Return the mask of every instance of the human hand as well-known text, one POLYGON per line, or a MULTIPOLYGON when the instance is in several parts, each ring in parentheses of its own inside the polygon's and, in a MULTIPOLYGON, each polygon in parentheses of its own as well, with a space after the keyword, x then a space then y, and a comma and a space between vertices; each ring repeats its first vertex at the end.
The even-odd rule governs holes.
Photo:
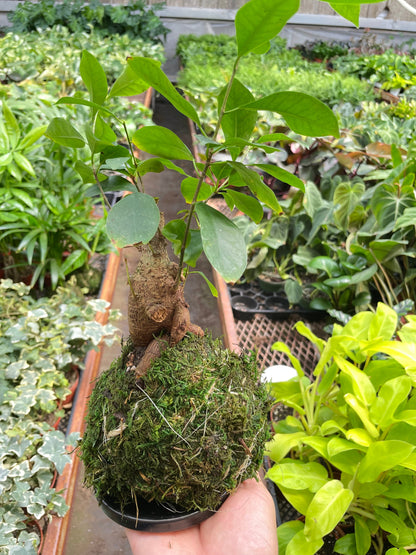
POLYGON ((271 496, 264 485, 254 479, 244 481, 214 515, 199 525, 183 531, 166 533, 156 533, 142 532, 126 529, 126 534, 132 550, 133 555, 278 555, 275 508, 271 496))

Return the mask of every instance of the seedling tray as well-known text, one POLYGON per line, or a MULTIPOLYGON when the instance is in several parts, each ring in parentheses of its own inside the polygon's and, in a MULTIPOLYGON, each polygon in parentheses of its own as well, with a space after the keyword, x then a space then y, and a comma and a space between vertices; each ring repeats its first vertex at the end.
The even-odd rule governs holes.
POLYGON ((294 305, 290 306, 286 298, 282 294, 264 292, 254 281, 253 283, 229 287, 229 292, 234 316, 236 319, 245 321, 253 318, 255 314, 262 314, 272 320, 282 320, 294 315, 310 320, 319 320, 325 317, 325 312, 311 309, 306 306, 294 305))

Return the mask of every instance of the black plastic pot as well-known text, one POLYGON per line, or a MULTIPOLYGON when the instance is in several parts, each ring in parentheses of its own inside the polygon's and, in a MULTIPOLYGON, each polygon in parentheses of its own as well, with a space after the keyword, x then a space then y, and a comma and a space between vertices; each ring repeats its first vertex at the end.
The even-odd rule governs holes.
POLYGON ((206 520, 216 512, 209 510, 198 512, 200 511, 188 512, 170 504, 162 505, 158 503, 154 502, 149 503, 139 498, 136 506, 133 502, 122 509, 116 501, 109 498, 104 498, 99 501, 102 509, 107 516, 118 524, 126 528, 141 531, 154 532, 169 532, 185 530, 206 520))

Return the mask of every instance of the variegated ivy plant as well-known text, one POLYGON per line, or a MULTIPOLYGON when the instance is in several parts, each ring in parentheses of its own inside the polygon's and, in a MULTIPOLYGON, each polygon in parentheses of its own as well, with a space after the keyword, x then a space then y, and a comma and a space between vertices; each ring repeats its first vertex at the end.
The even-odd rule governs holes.
MULTIPOLYGON (((257 143, 250 142, 260 110, 279 113, 293 131, 306 136, 339 136, 337 118, 323 103, 306 94, 295 92, 280 92, 256 99, 245 85, 235 77, 240 60, 249 53, 265 53, 271 41, 299 9, 299 0, 250 0, 237 11, 235 21, 237 56, 227 84, 218 94, 218 115, 214 138, 200 137, 204 148, 203 162, 197 161, 184 143, 169 129, 156 125, 142 127, 130 136, 126 133, 126 147, 117 145, 113 125, 126 129, 123 121, 116 117, 106 105, 112 97, 140 94, 151 86, 201 129, 199 117, 194 107, 176 90, 162 70, 159 62, 143 57, 130 57, 124 71, 109 90, 106 76, 98 60, 86 50, 82 55, 80 70, 89 98, 79 95, 59 99, 59 103, 83 104, 90 107, 92 117, 90 126, 82 132, 65 118, 55 118, 49 125, 47 135, 59 144, 76 148, 90 146, 91 164, 78 163, 77 168, 86 183, 94 184, 96 192, 128 190, 133 192, 118 203, 108 212, 107 229, 112 239, 120 246, 149 242, 159 229, 160 215, 156 200, 145 192, 142 177, 149 172, 161 172, 166 168, 175 170, 183 175, 181 190, 188 207, 179 218, 165 224, 162 234, 173 243, 175 254, 179 256, 178 277, 189 266, 193 266, 203 250, 212 265, 227 281, 235 281, 242 275, 247 263, 246 247, 243 236, 231 220, 209 205, 208 200, 215 195, 222 195, 230 208, 236 207, 257 223, 262 219, 264 205, 278 213, 280 208, 275 196, 262 180, 259 170, 264 171, 302 190, 303 182, 290 173, 271 164, 243 165, 237 158, 243 150, 258 149, 268 152, 275 150, 274 145, 287 138, 280 133, 263 136, 257 143), (176 165, 173 160, 193 161, 194 173, 190 175, 176 165), (135 156, 134 147, 153 155, 151 159, 140 161, 135 156), (231 155, 230 161, 214 161, 214 154, 227 150, 231 155), (251 191, 249 195, 237 190, 244 185, 251 191)), ((330 4, 338 13, 358 25, 361 0, 333 0, 330 4)))

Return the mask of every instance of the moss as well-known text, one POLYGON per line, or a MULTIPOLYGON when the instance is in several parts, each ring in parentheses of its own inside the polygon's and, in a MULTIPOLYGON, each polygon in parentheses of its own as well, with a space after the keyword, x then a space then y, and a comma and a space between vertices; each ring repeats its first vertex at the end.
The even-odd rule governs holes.
POLYGON ((254 355, 239 356, 223 348, 220 340, 214 340, 209 336, 202 337, 188 336, 176 346, 168 349, 155 361, 145 377, 136 383, 134 361, 137 356, 130 342, 125 346, 121 355, 99 379, 91 396, 86 430, 81 447, 81 456, 85 466, 85 484, 94 489, 99 498, 106 495, 119 499, 122 505, 130 503, 137 496, 149 501, 172 502, 187 510, 217 508, 224 494, 231 491, 244 479, 255 476, 262 461, 264 444, 268 438, 267 413, 269 401, 266 389, 258 383, 258 372, 254 355))

